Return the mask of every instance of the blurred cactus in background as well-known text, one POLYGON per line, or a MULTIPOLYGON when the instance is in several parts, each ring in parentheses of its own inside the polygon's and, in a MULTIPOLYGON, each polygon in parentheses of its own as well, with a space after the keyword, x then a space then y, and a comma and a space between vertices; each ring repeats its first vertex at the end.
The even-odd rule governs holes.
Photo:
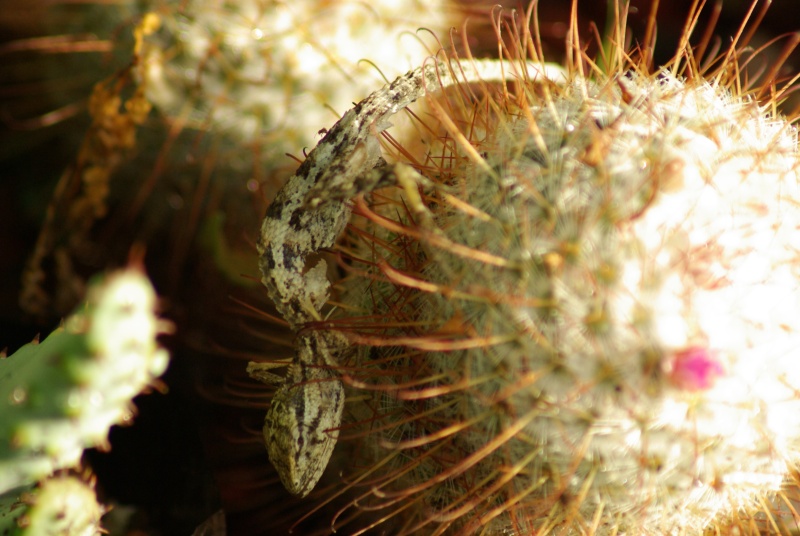
POLYGON ((317 142, 319 130, 329 125, 356 101, 364 97, 386 77, 393 78, 417 64, 439 46, 431 35, 416 31, 421 21, 433 35, 444 34, 457 20, 448 13, 443 1, 376 1, 369 4, 352 0, 283 2, 271 0, 245 0, 240 2, 202 1, 156 4, 151 8, 161 21, 161 29, 145 41, 140 66, 142 78, 147 80, 147 96, 163 113, 172 117, 182 117, 191 127, 230 135, 242 146, 258 145, 267 154, 266 164, 317 142))
POLYGON ((5 536, 93 536, 105 533, 100 521, 106 509, 98 503, 93 484, 73 475, 57 475, 44 480, 39 486, 26 488, 22 493, 7 493, 0 496, 0 528, 5 536))
MULTIPOLYGON (((74 478, 50 475, 59 470, 77 467, 85 448, 111 448, 107 440, 109 428, 115 424, 131 424, 134 412, 132 399, 141 392, 154 386, 167 367, 168 353, 157 345, 156 336, 169 331, 170 324, 155 317, 156 296, 148 280, 139 270, 130 269, 112 274, 96 281, 89 287, 86 304, 65 320, 64 325, 42 341, 29 344, 0 361, 0 397, 3 407, 0 423, 0 492, 11 511, 23 509, 22 504, 32 504, 31 512, 22 514, 32 534, 82 534, 86 532, 49 528, 48 523, 67 523, 64 515, 56 515, 59 510, 69 513, 68 519, 94 527, 93 534, 99 529, 98 521, 102 508, 93 503, 94 491, 74 478), (44 483, 26 499, 20 497, 23 491, 28 493, 31 485, 40 481, 44 483)), ((6 514, 5 520, 18 517, 6 514)))
MULTIPOLYGON (((233 243, 242 242, 241 231, 254 227, 265 198, 271 199, 295 162, 285 156, 316 144, 320 130, 381 81, 381 76, 395 77, 440 47, 430 33, 416 32, 418 21, 424 21, 430 31, 442 35, 458 19, 441 2, 375 3, 369 5, 356 1, 288 3, 267 0, 239 2, 149 2, 116 6, 58 4, 52 7, 71 31, 96 33, 49 43, 80 56, 83 47, 102 54, 106 61, 87 64, 79 71, 87 92, 92 87, 87 109, 92 119, 75 159, 60 176, 35 248, 23 276, 22 309, 43 318, 67 313, 81 294, 86 276, 125 254, 123 244, 110 242, 109 235, 134 234, 141 241, 172 240, 171 286, 176 288, 183 263, 203 242, 194 241, 208 218, 218 218, 221 211, 229 214, 223 232, 233 243), (183 224, 172 230, 174 220, 183 224)), ((63 104, 63 98, 53 99, 62 108, 42 115, 51 121, 64 120, 83 108, 83 101, 63 104)), ((63 66, 46 64, 54 80, 64 76, 63 66)), ((234 260, 213 256, 223 274, 231 271, 225 263, 234 260)), ((233 258, 241 257, 248 244, 235 245, 233 258)), ((7 51, 16 60, 22 44, 7 51)))

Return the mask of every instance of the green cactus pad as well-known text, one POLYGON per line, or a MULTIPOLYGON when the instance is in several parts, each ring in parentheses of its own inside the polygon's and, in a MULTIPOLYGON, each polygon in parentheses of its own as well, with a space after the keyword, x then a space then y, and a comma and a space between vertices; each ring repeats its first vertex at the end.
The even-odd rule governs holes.
POLYGON ((0 401, 4 418, 0 421, 0 494, 36 481, 56 470, 77 465, 84 448, 105 446, 110 426, 129 422, 133 415, 132 398, 148 387, 165 371, 168 361, 167 352, 157 346, 156 336, 168 326, 154 315, 156 296, 145 276, 136 269, 116 273, 93 283, 89 289, 86 304, 43 341, 30 343, 0 362, 0 401))

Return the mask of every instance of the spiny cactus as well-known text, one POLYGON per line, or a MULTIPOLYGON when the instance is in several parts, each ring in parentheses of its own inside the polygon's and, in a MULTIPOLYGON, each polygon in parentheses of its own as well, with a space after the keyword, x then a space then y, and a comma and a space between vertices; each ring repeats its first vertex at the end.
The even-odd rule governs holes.
POLYGON ((402 477, 379 487, 391 496, 414 488, 436 512, 426 520, 442 522, 464 515, 468 523, 521 533, 563 526, 579 531, 599 520, 601 532, 665 534, 681 526, 696 532, 718 514, 755 505, 759 493, 777 490, 796 456, 800 431, 800 376, 797 365, 800 338, 796 230, 800 224, 795 132, 785 122, 765 116, 758 104, 731 96, 726 89, 703 81, 683 82, 666 70, 655 77, 632 73, 594 82, 576 79, 544 101, 527 94, 525 108, 478 120, 470 141, 482 158, 474 163, 457 147, 443 165, 424 176, 434 184, 417 197, 406 192, 357 207, 365 219, 349 250, 355 273, 374 266, 367 284, 348 282, 347 308, 367 314, 336 323, 363 345, 352 365, 362 376, 354 384, 378 391, 370 406, 387 430, 370 436, 377 447, 391 443, 403 456, 402 477))
MULTIPOLYGON (((26 345, 10 356, 0 360, 0 400, 3 417, 0 421, 0 491, 19 509, 21 491, 57 470, 77 466, 85 448, 108 447, 107 433, 111 425, 130 423, 134 415, 133 397, 156 384, 156 379, 166 370, 168 353, 157 345, 156 336, 169 330, 169 324, 155 317, 156 296, 146 277, 136 268, 111 274, 94 282, 89 289, 86 303, 44 340, 26 345)), ((43 503, 45 497, 59 497, 60 492, 50 490, 70 485, 57 478, 37 491, 36 508, 25 518, 31 521, 49 516, 35 511, 51 511, 52 505, 43 503)))
MULTIPOLYGON (((465 86, 429 102, 435 118, 425 120, 427 153, 394 150, 395 165, 378 182, 352 177, 358 188, 347 233, 337 248, 344 272, 329 319, 325 310, 298 331, 301 342, 311 340, 308 330, 334 331, 347 337, 355 352, 337 351, 338 365, 327 355, 315 377, 342 377, 347 393, 342 430, 328 431, 341 442, 331 461, 354 497, 348 506, 367 519, 362 526, 346 507, 330 526, 358 534, 379 523, 392 533, 583 534, 694 534, 724 530, 729 516, 740 534, 765 523, 780 532, 795 526, 790 517, 775 515, 780 499, 765 507, 800 458, 800 276, 797 231, 800 227, 800 162, 794 125, 774 112, 780 88, 764 103, 755 98, 775 85, 769 78, 747 91, 738 80, 743 43, 735 43, 713 70, 699 68, 687 44, 667 66, 651 71, 646 40, 641 57, 611 46, 596 63, 581 55, 582 45, 573 40, 567 82, 521 80, 500 86, 465 86), (375 182, 397 186, 368 192, 375 182)), ((520 31, 504 50, 541 61, 535 37, 520 31)), ((323 220, 333 201, 317 210, 311 193, 300 200, 311 225, 323 220)), ((350 170, 367 149, 341 148, 339 169, 350 170)), ((626 30, 624 13, 608 42, 621 43, 626 30)), ((298 262, 297 249, 286 248, 287 263, 298 262)), ((295 217, 286 232, 301 234, 295 217)), ((317 297, 316 287, 296 292, 317 297)), ((313 164, 298 173, 313 173, 313 164)))
POLYGON ((189 125, 231 135, 241 143, 262 145, 269 154, 282 158, 285 152, 314 144, 319 130, 380 82, 380 74, 364 59, 388 69, 384 75, 395 76, 428 54, 422 39, 412 34, 422 20, 433 31, 445 31, 449 25, 442 2, 373 2, 369 4, 347 0, 326 1, 310 0, 289 3, 270 0, 247 0, 236 2, 212 2, 160 3, 152 8, 162 21, 162 29, 147 40, 143 49, 142 76, 148 80, 148 97, 166 115, 187 117, 189 125))
POLYGON ((78 477, 69 475, 50 477, 39 485, 18 494, 10 494, 0 495, 0 533, 9 536, 93 536, 103 534, 100 522, 105 509, 98 503, 93 484, 89 483, 78 477))

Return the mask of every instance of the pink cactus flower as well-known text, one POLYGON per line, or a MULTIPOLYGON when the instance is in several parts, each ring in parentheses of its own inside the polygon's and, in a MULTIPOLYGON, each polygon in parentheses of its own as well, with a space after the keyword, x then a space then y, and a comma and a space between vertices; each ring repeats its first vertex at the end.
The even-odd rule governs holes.
POLYGON ((702 347, 690 347, 675 354, 670 363, 669 377, 673 384, 680 388, 692 391, 707 390, 713 386, 717 378, 724 374, 724 368, 713 351, 702 347))

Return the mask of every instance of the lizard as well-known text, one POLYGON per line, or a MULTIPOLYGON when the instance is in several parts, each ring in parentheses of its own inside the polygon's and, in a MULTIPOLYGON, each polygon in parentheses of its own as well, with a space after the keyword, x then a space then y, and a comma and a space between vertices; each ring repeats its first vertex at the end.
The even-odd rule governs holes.
POLYGON ((324 258, 308 269, 307 256, 333 245, 350 217, 349 199, 387 185, 400 174, 382 156, 379 135, 390 126, 389 118, 424 96, 459 83, 546 79, 561 84, 567 79, 563 68, 550 64, 496 60, 433 60, 401 76, 356 104, 331 128, 281 189, 267 210, 257 245, 262 282, 276 308, 296 334, 294 355, 289 363, 248 363, 247 373, 253 378, 278 387, 264 421, 263 433, 269 458, 285 488, 293 495, 305 497, 314 489, 323 474, 338 439, 345 399, 344 385, 336 370, 349 343, 343 334, 330 330, 304 328, 308 323, 322 321, 321 312, 328 299, 330 284, 324 258), (269 369, 286 366, 288 371, 284 377, 270 373, 269 369))

